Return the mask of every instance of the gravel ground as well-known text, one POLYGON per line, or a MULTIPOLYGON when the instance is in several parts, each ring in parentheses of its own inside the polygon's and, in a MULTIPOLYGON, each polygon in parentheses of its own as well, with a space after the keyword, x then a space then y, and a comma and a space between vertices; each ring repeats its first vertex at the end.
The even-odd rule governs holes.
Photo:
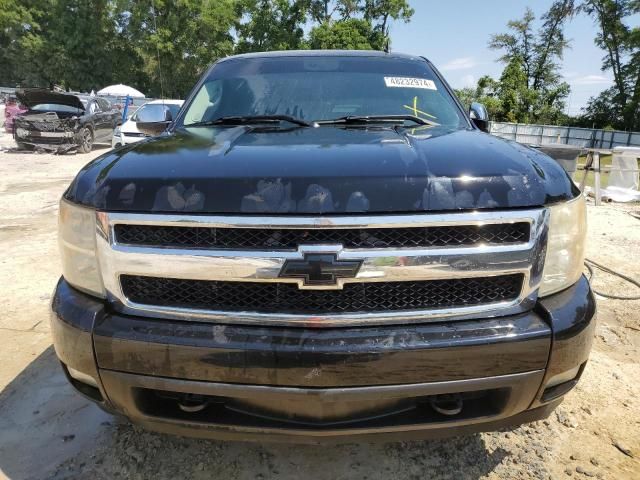
MULTIPOLYGON (((106 149, 83 155, 26 154, 7 151, 13 144, 9 137, 0 133, 0 303, 3 307, 0 331, 0 478, 17 479, 127 478, 138 479, 291 479, 310 478, 327 479, 452 478, 525 479, 574 478, 639 479, 640 475, 640 301, 627 302, 600 299, 598 327, 592 356, 581 382, 549 419, 511 430, 436 441, 380 444, 357 444, 322 447, 212 442, 156 434, 118 422, 75 394, 67 384, 53 354, 49 336, 48 301, 60 271, 55 232, 58 198, 79 168, 106 149)), ((590 236, 587 256, 640 279, 640 221, 627 212, 640 209, 639 205, 588 207, 590 236)), ((598 273, 594 283, 600 290, 632 293, 630 287, 607 275, 598 273)))

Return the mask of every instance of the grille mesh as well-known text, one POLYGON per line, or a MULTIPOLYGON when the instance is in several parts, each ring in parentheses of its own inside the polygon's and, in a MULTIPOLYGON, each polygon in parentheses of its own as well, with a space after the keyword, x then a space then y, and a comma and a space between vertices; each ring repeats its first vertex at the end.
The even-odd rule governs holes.
POLYGON ((346 248, 401 248, 472 245, 481 243, 492 244, 506 244, 528 242, 530 234, 530 224, 525 222, 503 224, 418 227, 394 228, 324 229, 268 229, 192 227, 118 224, 114 227, 117 242, 124 244, 181 248, 254 250, 259 249, 282 250, 295 250, 299 245, 319 243, 341 244, 346 248))
POLYGON ((443 280, 392 282, 351 283, 345 285, 343 290, 300 290, 296 284, 279 283, 207 281, 124 275, 120 277, 124 294, 133 302, 150 305, 226 311, 245 311, 267 313, 313 314, 413 310, 436 308, 470 306, 512 300, 518 297, 524 276, 516 274, 493 277, 443 280))

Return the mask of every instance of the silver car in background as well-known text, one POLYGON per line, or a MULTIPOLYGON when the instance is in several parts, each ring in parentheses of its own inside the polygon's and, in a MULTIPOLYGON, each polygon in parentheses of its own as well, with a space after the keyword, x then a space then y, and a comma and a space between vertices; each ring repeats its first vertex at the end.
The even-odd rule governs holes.
POLYGON ((153 100, 144 104, 135 111, 120 127, 115 129, 112 139, 112 147, 114 148, 142 140, 146 135, 136 127, 136 122, 145 122, 147 118, 152 119, 158 119, 160 110, 168 111, 172 118, 176 118, 178 112, 184 102, 183 100, 170 100, 153 100))

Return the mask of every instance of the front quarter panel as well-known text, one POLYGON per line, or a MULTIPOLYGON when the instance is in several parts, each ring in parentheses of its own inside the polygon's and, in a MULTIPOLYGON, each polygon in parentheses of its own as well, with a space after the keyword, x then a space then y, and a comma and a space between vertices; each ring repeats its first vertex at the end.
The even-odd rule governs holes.
POLYGON ((561 292, 539 300, 539 312, 550 323, 553 334, 552 340, 553 346, 547 371, 546 379, 580 365, 588 360, 595 332, 596 301, 587 279, 583 276, 576 284, 561 292))

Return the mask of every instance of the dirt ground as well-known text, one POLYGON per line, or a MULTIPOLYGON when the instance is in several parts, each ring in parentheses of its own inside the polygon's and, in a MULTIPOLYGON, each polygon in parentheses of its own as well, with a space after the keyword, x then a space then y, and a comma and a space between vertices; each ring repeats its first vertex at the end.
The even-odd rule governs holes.
MULTIPOLYGON (((13 144, 8 136, 0 134, 0 331, 0 478, 15 479, 127 478, 138 479, 372 479, 552 479, 573 478, 640 479, 640 301, 599 300, 599 318, 594 349, 581 383, 549 419, 511 430, 436 441, 318 447, 226 443, 179 438, 147 432, 115 420, 70 390, 57 363, 49 337, 48 304, 60 270, 56 241, 57 200, 77 171, 89 160, 106 151, 106 147, 86 155, 21 154, 5 150, 13 144)), ((640 279, 640 220, 629 214, 631 210, 640 211, 640 206, 589 206, 589 257, 640 279)), ((608 292, 632 292, 628 286, 607 275, 597 273, 595 287, 608 292)))

